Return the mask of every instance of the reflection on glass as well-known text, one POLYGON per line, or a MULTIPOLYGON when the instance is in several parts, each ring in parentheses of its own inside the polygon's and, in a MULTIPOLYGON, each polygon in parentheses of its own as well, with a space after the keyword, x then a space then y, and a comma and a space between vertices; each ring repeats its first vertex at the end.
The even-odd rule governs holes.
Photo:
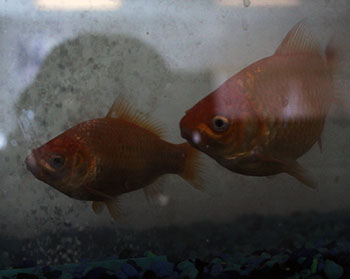
POLYGON ((5 148, 7 144, 7 140, 3 133, 0 133, 0 149, 4 149, 5 148))
POLYGON ((115 10, 120 8, 122 4, 122 0, 96 0, 92 1, 86 0, 77 0, 73 1, 67 0, 37 0, 36 5, 39 9, 46 10, 87 10, 85 9, 92 10, 115 10))
POLYGON ((232 0, 217 0, 218 4, 226 6, 245 6, 243 7, 256 6, 296 6, 300 4, 300 0, 261 0, 257 1, 243 0, 243 4, 242 1, 232 0))

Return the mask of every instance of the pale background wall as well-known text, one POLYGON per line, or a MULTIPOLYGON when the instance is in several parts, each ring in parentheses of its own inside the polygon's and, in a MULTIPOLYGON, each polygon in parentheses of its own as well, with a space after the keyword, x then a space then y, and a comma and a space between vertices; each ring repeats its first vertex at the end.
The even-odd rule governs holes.
POLYGON ((0 1, 0 224, 2 234, 21 236, 35 236, 44 231, 56 231, 68 223, 75 229, 106 226, 141 229, 172 224, 181 225, 202 221, 225 222, 248 213, 273 214, 288 214, 295 211, 328 211, 349 208, 350 155, 349 146, 350 128, 346 114, 337 119, 330 117, 326 125, 323 140, 324 152, 320 154, 317 145, 301 159, 302 164, 313 173, 320 183, 318 192, 310 190, 286 175, 279 175, 272 179, 243 176, 229 172, 206 158, 208 180, 206 193, 197 192, 179 178, 172 176, 166 180, 162 193, 170 199, 166 206, 148 204, 142 191, 126 195, 122 200, 122 207, 127 216, 122 224, 115 224, 106 212, 101 216, 94 216, 89 203, 73 200, 38 181, 25 169, 23 161, 30 150, 80 121, 103 116, 117 95, 122 92, 136 108, 165 124, 168 131, 167 139, 173 142, 182 142, 177 124, 185 111, 230 76, 256 60, 272 54, 291 27, 302 18, 309 18, 311 27, 323 46, 332 32, 336 32, 343 51, 341 71, 336 80, 338 92, 344 94, 344 100, 350 99, 348 71, 349 59, 349 1, 329 0, 279 0, 251 0, 249 7, 244 7, 242 0, 202 1, 151 1, 114 1, 115 9, 106 11, 98 10, 51 11, 37 8, 34 1, 0 1))

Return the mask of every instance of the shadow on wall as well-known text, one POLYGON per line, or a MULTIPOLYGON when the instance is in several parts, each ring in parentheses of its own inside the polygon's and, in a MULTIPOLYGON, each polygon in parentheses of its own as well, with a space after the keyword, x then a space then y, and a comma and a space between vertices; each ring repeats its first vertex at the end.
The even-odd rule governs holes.
MULTIPOLYGON (((169 93, 164 90, 168 84, 174 83, 178 80, 186 80, 191 81, 193 77, 184 76, 180 77, 171 72, 160 55, 149 46, 136 39, 120 35, 105 36, 101 35, 83 35, 62 44, 54 49, 44 62, 40 72, 33 84, 25 90, 17 104, 17 114, 20 119, 26 115, 22 113, 30 111, 35 118, 33 122, 38 123, 38 129, 41 134, 39 138, 45 140, 81 121, 104 116, 115 99, 119 94, 123 94, 130 103, 140 108, 146 114, 157 109, 158 99, 169 93)), ((169 92, 178 95, 182 92, 180 87, 177 92, 169 92)))
MULTIPOLYGON (((71 198, 62 199, 62 194, 35 179, 25 168, 24 159, 31 149, 37 147, 65 130, 82 121, 104 116, 116 97, 121 93, 133 105, 147 116, 151 115, 161 107, 160 113, 169 111, 160 121, 166 124, 178 122, 185 109, 180 111, 175 107, 184 100, 193 98, 189 92, 197 93, 207 92, 210 85, 210 77, 209 73, 181 74, 173 72, 158 53, 153 48, 137 39, 122 35, 86 34, 65 42, 54 48, 42 64, 41 69, 35 80, 21 95, 16 105, 18 128, 8 137, 16 141, 16 145, 9 145, 1 153, 5 161, 0 172, 1 182, 6 190, 6 197, 2 205, 12 213, 2 217, 0 222, 5 232, 11 234, 15 227, 17 232, 32 229, 39 232, 50 226, 62 227, 62 223, 67 221, 69 214, 78 218, 91 211, 90 204, 79 201, 74 202, 74 211, 71 198), (78 209, 88 207, 82 211, 78 209)), ((169 139, 174 142, 180 142, 178 125, 167 128, 176 139, 169 139)))

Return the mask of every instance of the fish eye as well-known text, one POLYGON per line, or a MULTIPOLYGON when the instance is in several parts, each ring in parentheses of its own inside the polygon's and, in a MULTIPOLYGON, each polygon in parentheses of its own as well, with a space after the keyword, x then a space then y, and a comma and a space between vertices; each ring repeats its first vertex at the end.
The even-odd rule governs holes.
POLYGON ((222 132, 226 131, 229 126, 229 122, 227 118, 223 116, 214 116, 212 120, 212 124, 213 128, 216 132, 222 132))
POLYGON ((55 155, 51 157, 50 162, 50 166, 55 169, 57 170, 58 169, 62 168, 64 166, 65 160, 63 156, 59 155, 55 155))

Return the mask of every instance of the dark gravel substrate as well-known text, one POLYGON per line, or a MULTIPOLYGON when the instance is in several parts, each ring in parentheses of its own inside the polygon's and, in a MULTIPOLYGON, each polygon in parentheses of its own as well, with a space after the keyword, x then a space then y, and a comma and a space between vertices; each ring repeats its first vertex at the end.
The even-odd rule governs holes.
POLYGON ((44 278, 61 278, 64 274, 60 268, 51 266, 55 264, 78 263, 81 272, 70 278, 176 278, 180 277, 195 278, 327 278, 350 278, 350 211, 327 213, 298 213, 287 217, 273 216, 243 216, 228 224, 200 223, 185 227, 156 228, 141 232, 136 232, 120 229, 115 230, 104 228, 86 231, 63 230, 54 234, 43 233, 39 239, 16 239, 0 236, 0 263, 3 269, 10 267, 21 268, 42 265, 31 276, 22 273, 10 278, 36 278, 40 275, 44 278), (146 268, 138 266, 138 260, 124 261, 121 266, 109 267, 89 267, 89 260, 113 261, 120 259, 142 257, 146 254, 149 258, 153 255, 166 255, 168 259, 152 257, 152 264, 146 268))

